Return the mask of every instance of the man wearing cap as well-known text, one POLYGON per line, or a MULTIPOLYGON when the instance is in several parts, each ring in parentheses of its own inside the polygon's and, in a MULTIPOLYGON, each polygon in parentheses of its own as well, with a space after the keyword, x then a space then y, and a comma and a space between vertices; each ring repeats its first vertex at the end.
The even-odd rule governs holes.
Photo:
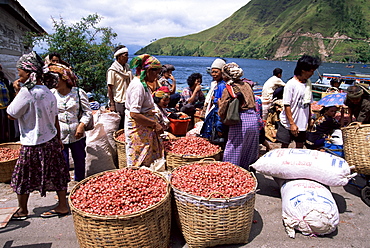
POLYGON ((351 86, 347 88, 347 95, 344 104, 348 106, 349 115, 350 117, 350 121, 352 121, 352 116, 354 116, 355 117, 357 122, 359 122, 363 124, 370 124, 370 95, 369 95, 367 90, 358 85, 354 85, 356 86, 351 86))
POLYGON ((121 45, 116 47, 114 55, 115 60, 110 67, 107 72, 108 98, 109 96, 109 110, 120 113, 121 119, 119 129, 124 129, 125 106, 126 94, 126 90, 129 84, 133 77, 132 73, 128 64, 128 50, 126 46, 121 45))

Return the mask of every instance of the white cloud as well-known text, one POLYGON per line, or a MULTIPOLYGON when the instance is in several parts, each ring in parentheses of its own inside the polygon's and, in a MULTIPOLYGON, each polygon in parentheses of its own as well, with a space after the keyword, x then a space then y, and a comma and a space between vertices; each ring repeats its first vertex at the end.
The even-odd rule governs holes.
POLYGON ((111 27, 118 35, 115 42, 130 45, 146 46, 153 39, 158 39, 166 37, 174 37, 182 36, 202 31, 219 23, 231 15, 240 8, 249 2, 249 0, 235 0, 231 2, 220 0, 216 0, 212 1, 208 0, 203 1, 195 0, 161 0, 155 1, 147 0, 133 1, 123 0, 119 1, 115 0, 82 0, 78 1, 72 0, 52 1, 48 0, 19 0, 20 3, 39 24, 48 32, 53 32, 51 16, 58 20, 61 16, 68 24, 77 22, 90 14, 96 13, 103 17, 99 25, 111 27))

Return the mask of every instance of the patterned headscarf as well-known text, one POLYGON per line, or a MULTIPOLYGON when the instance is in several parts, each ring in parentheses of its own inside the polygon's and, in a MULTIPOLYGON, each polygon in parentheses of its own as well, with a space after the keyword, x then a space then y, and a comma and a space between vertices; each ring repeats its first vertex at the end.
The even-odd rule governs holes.
POLYGON ((233 62, 231 63, 229 63, 223 66, 222 71, 223 76, 228 77, 226 78, 231 79, 233 80, 238 79, 243 76, 243 69, 239 67, 239 65, 233 62))
POLYGON ((72 88, 72 87, 76 86, 77 78, 75 74, 73 73, 71 69, 64 65, 60 64, 49 64, 49 66, 48 67, 50 72, 53 72, 58 74, 59 76, 60 77, 67 82, 68 87, 72 88))
POLYGON ((154 92, 153 95, 153 96, 161 99, 164 98, 168 98, 170 97, 169 93, 167 93, 161 90, 158 90, 154 92))
POLYGON ((37 82, 37 77, 41 76, 43 72, 43 67, 44 63, 41 57, 34 51, 30 52, 30 53, 22 55, 18 61, 17 62, 16 67, 25 71, 30 72, 30 75, 26 82, 22 86, 29 88, 27 89, 31 89, 35 86, 37 82))
POLYGON ((140 72, 140 80, 144 87, 147 92, 147 87, 148 87, 144 80, 146 76, 146 71, 150 69, 156 69, 154 68, 161 69, 162 67, 160 61, 156 58, 155 57, 148 54, 144 54, 133 58, 130 62, 130 67, 133 68, 137 68, 139 67, 141 71, 140 72))

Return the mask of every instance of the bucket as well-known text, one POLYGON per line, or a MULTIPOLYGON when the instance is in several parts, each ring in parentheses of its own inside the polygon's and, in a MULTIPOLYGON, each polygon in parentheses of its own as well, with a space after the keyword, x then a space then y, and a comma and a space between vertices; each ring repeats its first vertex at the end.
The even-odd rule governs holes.
POLYGON ((189 123, 190 123, 191 119, 173 119, 169 118, 170 122, 169 130, 172 134, 177 135, 185 135, 187 131, 189 123))

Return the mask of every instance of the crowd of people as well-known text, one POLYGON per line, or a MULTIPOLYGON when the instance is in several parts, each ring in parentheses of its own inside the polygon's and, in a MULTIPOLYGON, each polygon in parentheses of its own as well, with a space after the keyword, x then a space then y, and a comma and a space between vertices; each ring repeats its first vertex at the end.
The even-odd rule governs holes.
MULTIPOLYGON (((318 58, 306 55, 302 56, 297 62, 293 77, 285 84, 281 79, 283 71, 279 68, 273 69, 273 76, 264 83, 261 98, 255 96, 253 89, 254 83, 243 77, 245 71, 236 63, 228 63, 220 58, 215 59, 211 66, 212 84, 206 96, 202 90, 202 75, 196 72, 189 75, 187 82, 188 86, 180 93, 176 91, 175 66, 168 64, 163 64, 155 57, 148 54, 139 55, 128 61, 128 49, 124 46, 118 46, 114 52, 114 61, 107 71, 107 89, 109 102, 108 107, 111 112, 117 112, 121 118, 119 129, 125 130, 127 166, 149 166, 156 160, 164 157, 162 138, 166 136, 175 137, 170 132, 170 114, 176 112, 188 115, 191 120, 190 130, 194 125, 195 112, 201 113, 202 127, 197 134, 223 147, 223 160, 247 169, 259 158, 259 144, 266 146, 266 152, 270 149, 268 141, 281 143, 282 148, 288 147, 293 140, 297 148, 320 149, 333 130, 343 126, 343 122, 338 122, 334 117, 338 110, 338 106, 326 106, 321 110, 318 118, 312 121, 311 103, 313 102, 310 78, 321 62, 318 58)), ((75 181, 84 180, 86 173, 86 127, 92 117, 92 113, 100 108, 100 104, 94 100, 94 95, 77 87, 77 78, 69 64, 61 59, 59 53, 51 53, 43 61, 35 51, 22 56, 17 63, 19 79, 11 84, 0 70, 0 81, 1 91, 0 114, 2 125, 0 139, 2 143, 17 140, 16 133, 18 129, 21 146, 20 155, 11 180, 11 185, 18 197, 19 209, 12 218, 22 220, 28 217, 27 201, 31 192, 37 190, 43 196, 49 191, 56 191, 59 201, 57 206, 40 215, 44 218, 68 214, 66 198, 67 184, 70 180, 69 171, 69 153, 73 156, 75 181)), ((349 108, 349 113, 356 121, 366 124, 370 123, 370 93, 362 86, 350 86, 345 103, 349 108)))

